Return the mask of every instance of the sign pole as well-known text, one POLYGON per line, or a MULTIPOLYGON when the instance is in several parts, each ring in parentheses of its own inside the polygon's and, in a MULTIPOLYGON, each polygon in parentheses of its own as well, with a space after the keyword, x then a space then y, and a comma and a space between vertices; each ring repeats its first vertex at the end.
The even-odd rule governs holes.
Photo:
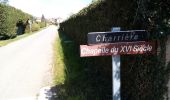
MULTIPOLYGON (((112 56, 112 100, 121 100, 120 92, 121 93, 120 91, 121 89, 121 85, 120 78, 121 78, 120 75, 120 55, 115 55, 117 56, 112 56)), ((120 31, 120 27, 113 27, 112 30, 112 32, 116 31, 120 31)))
POLYGON ((120 84, 121 86, 120 77, 120 55, 115 55, 117 56, 112 56, 112 79, 113 77, 112 81, 113 79, 112 85, 113 83, 112 87, 113 85, 113 100, 120 100, 120 88, 121 90, 120 84))

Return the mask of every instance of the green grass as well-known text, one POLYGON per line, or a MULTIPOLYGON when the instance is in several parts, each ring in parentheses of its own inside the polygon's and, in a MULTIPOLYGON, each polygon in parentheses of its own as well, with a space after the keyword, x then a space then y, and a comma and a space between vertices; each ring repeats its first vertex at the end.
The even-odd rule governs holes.
MULTIPOLYGON (((60 87, 60 89, 57 94, 60 96, 58 97, 62 100, 65 100, 67 97, 67 100, 86 100, 80 90, 78 94, 77 93, 73 95, 68 95, 72 92, 77 92, 77 89, 74 87, 77 87, 79 89, 75 83, 80 80, 82 72, 79 67, 80 67, 79 63, 79 53, 74 50, 75 48, 73 44, 69 42, 68 43, 62 40, 61 41, 59 37, 58 36, 54 44, 54 53, 53 68, 54 84, 56 87, 60 87), (63 99, 60 98, 61 96, 63 99), (73 83, 74 85, 74 86, 72 85, 73 83), (69 87, 70 85, 71 87, 71 88, 69 87), (76 56, 75 54, 76 52, 76 56)), ((84 83, 82 82, 77 82, 82 84, 84 83)))
POLYGON ((32 32, 23 34, 24 35, 18 35, 16 38, 4 40, 0 40, 0 47, 3 46, 7 45, 8 44, 21 39, 29 36, 33 34, 46 28, 47 27, 43 28, 42 28, 37 31, 32 32))
POLYGON ((109 83, 106 82, 111 79, 106 77, 108 76, 103 75, 98 71, 96 71, 96 67, 94 67, 92 62, 93 58, 80 58, 80 54, 79 45, 77 44, 64 34, 60 34, 59 33, 60 39, 57 39, 57 40, 54 46, 55 46, 54 52, 55 50, 55 53, 56 51, 54 60, 55 66, 54 73, 55 79, 54 79, 57 92, 58 96, 56 99, 57 100, 109 100, 110 97, 111 99, 110 92, 111 88, 110 85, 108 86, 109 83))
MULTIPOLYGON (((91 66, 88 68, 85 66, 87 63, 85 62, 90 62, 90 60, 88 60, 85 58, 80 58, 79 51, 79 46, 77 45, 67 37, 63 34, 59 34, 61 38, 57 38, 57 39, 54 45, 54 84, 57 91, 58 97, 57 96, 56 100, 87 100, 87 98, 93 98, 93 100, 102 100, 97 97, 101 94, 97 94, 100 93, 100 86, 97 80, 95 79, 99 79, 101 81, 102 78, 98 76, 100 75, 98 74, 94 75, 96 74, 92 71, 95 70, 91 66), (90 68, 92 68, 93 69, 89 69, 90 68)), ((102 86, 104 85, 101 82, 102 86)))
POLYGON ((60 32, 59 36, 61 37, 56 39, 54 46, 54 84, 57 91, 58 97, 57 96, 56 100, 110 100, 107 98, 111 98, 109 93, 108 92, 108 90, 110 94, 111 87, 108 87, 108 83, 106 82, 105 82, 108 78, 110 81, 110 79, 98 72, 97 72, 95 68, 91 62, 94 59, 92 58, 80 58, 80 53, 79 55, 80 50, 79 49, 79 45, 77 44, 66 36, 65 34, 61 34, 60 32))
POLYGON ((54 64, 53 68, 54 70, 54 84, 57 85, 64 84, 65 78, 65 67, 63 66, 65 66, 64 62, 64 58, 63 49, 61 45, 61 41, 57 36, 57 38, 54 44, 54 58, 53 63, 54 61, 53 65, 54 64))
POLYGON ((21 39, 28 36, 32 35, 34 32, 32 33, 26 33, 22 35, 17 36, 16 38, 5 40, 0 40, 0 46, 4 46, 10 43, 21 39))

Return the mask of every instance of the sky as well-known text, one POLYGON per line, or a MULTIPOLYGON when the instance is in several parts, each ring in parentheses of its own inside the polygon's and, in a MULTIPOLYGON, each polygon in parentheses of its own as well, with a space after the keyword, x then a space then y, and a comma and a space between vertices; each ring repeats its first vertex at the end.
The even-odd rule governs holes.
POLYGON ((65 19, 67 18, 72 14, 76 13, 83 8, 87 6, 91 3, 92 0, 9 0, 9 5, 10 5, 16 8, 20 9, 25 12, 37 17, 41 17, 43 13, 45 17, 46 18, 57 18, 59 17, 65 19))

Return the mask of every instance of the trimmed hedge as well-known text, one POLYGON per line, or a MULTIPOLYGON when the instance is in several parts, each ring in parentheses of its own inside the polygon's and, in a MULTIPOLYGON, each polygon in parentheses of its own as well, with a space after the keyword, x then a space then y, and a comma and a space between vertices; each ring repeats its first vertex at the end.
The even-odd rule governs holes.
POLYGON ((32 25, 32 29, 31 29, 34 33, 34 31, 38 31, 40 29, 40 25, 37 23, 33 23, 32 25))
POLYGON ((1 24, 0 29, 0 39, 7 39, 15 36, 16 34, 16 28, 17 30, 16 24, 19 19, 24 20, 22 21, 26 21, 28 18, 32 18, 32 16, 26 13, 22 12, 22 11, 10 6, 2 4, 0 4, 0 26, 1 24))
POLYGON ((110 31, 112 27, 117 26, 118 26, 124 29, 130 29, 133 19, 134 14, 136 5, 134 1, 133 0, 130 4, 128 0, 122 1, 123 0, 117 1, 115 3, 108 0, 107 2, 103 2, 99 0, 99 1, 92 4, 89 7, 85 8, 82 10, 77 14, 72 16, 67 20, 59 25, 62 27, 59 29, 63 30, 61 29, 63 28, 64 33, 67 34, 78 43, 85 44, 86 44, 87 38, 86 34, 89 32, 102 31, 110 31))
MULTIPOLYGON (((121 27, 122 30, 129 30, 133 29, 136 30, 142 29, 147 30, 151 33, 150 39, 159 41, 161 50, 157 55, 125 55, 121 57, 122 66, 121 67, 122 88, 121 95, 123 100, 162 100, 167 92, 167 84, 169 77, 170 70, 170 66, 165 66, 165 54, 166 48, 165 50, 167 36, 170 32, 169 29, 170 3, 166 0, 138 0, 140 1, 132 0, 99 0, 93 3, 79 12, 79 13, 72 16, 68 19, 60 24, 59 31, 60 35, 65 34, 69 36, 72 40, 76 42, 77 48, 81 44, 87 44, 87 33, 89 32, 106 31, 110 31, 112 27, 121 27)), ((99 86, 98 88, 94 89, 90 89, 91 91, 83 91, 87 94, 93 94, 93 98, 97 92, 102 90, 105 91, 103 95, 107 95, 111 94, 111 57, 92 57, 90 58, 80 58, 83 67, 86 68, 86 73, 87 71, 89 77, 85 80, 84 84, 91 84, 91 86, 99 86), (103 85, 98 85, 103 79, 106 80, 102 83, 107 89, 99 87, 103 85), (105 77, 101 77, 104 73, 105 77)), ((100 98, 99 96, 95 98, 100 98)))
POLYGON ((7 24, 3 24, 8 22, 7 21, 7 19, 6 21, 7 17, 7 12, 4 5, 0 4, 0 38, 2 38, 7 35, 8 29, 5 27, 8 27, 7 24))
POLYGON ((37 23, 41 26, 39 27, 42 28, 46 27, 46 22, 41 22, 37 23))

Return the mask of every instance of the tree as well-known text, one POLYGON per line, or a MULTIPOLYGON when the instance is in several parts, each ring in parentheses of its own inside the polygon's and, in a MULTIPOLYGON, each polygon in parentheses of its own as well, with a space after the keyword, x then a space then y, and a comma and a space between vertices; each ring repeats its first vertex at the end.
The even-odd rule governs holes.
POLYGON ((45 27, 46 25, 46 20, 43 14, 42 15, 41 19, 41 23, 40 27, 45 27))
POLYGON ((43 14, 42 13, 41 22, 46 22, 46 20, 43 14))

